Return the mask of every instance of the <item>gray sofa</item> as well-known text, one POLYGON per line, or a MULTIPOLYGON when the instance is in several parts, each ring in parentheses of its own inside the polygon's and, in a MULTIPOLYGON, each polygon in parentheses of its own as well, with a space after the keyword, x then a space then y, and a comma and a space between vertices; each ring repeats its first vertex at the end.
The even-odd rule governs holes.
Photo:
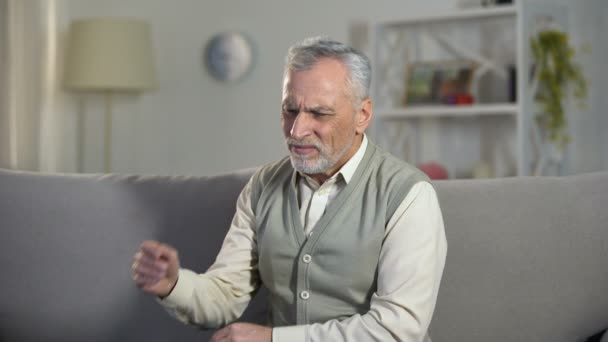
MULTIPOLYGON (((139 292, 130 281, 131 257, 143 239, 158 239, 176 246, 180 252, 183 266, 202 272, 213 262, 235 208, 235 198, 253 170, 247 170, 211 177, 160 177, 108 175, 54 175, 0 170, 0 341, 205 341, 211 333, 183 325, 171 319, 153 299, 139 292)), ((567 342, 580 341, 608 326, 608 172, 559 178, 515 178, 469 181, 444 181, 435 183, 443 210, 449 247, 446 268, 431 332, 434 342, 537 341, 567 342)), ((264 322, 264 295, 262 290, 242 320, 264 322)))

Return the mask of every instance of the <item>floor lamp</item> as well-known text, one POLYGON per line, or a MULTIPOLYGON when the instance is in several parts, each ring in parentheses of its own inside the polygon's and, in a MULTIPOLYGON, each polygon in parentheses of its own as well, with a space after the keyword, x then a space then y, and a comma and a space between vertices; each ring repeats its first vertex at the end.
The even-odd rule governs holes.
POLYGON ((146 22, 130 19, 95 18, 89 19, 76 20, 71 23, 67 45, 64 84, 67 89, 77 91, 102 92, 105 98, 104 170, 107 174, 112 171, 112 97, 115 92, 130 92, 135 93, 156 87, 150 28, 146 22))

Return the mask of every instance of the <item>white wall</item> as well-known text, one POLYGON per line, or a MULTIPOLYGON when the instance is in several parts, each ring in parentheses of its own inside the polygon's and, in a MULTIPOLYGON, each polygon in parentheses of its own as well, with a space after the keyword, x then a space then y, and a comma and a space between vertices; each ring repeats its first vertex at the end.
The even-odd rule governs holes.
MULTIPOLYGON (((388 0, 366 1, 336 0, 287 1, 277 0, 260 1, 237 0, 211 1, 187 0, 172 1, 160 0, 64 0, 68 19, 96 16, 120 16, 135 17, 147 20, 152 24, 160 89, 137 96, 115 96, 114 170, 119 172, 163 174, 213 174, 233 169, 259 165, 283 156, 285 152, 279 124, 281 75, 284 55, 289 45, 296 41, 311 35, 323 34, 348 42, 350 30, 358 23, 404 15, 424 14, 455 8, 459 0, 388 0), (212 79, 204 69, 202 58, 204 45, 213 34, 225 30, 238 30, 246 32, 253 40, 256 52, 256 67, 246 79, 237 84, 222 84, 212 79)), ((97 172, 102 170, 102 149, 103 109, 101 96, 87 95, 80 111, 72 95, 72 102, 67 105, 65 117, 72 121, 65 124, 72 130, 65 130, 63 168, 67 171, 77 171, 77 155, 76 114, 85 111, 84 172, 97 172)))
POLYGON ((605 64, 608 59, 608 40, 605 35, 607 27, 606 16, 608 16, 608 2, 604 0, 578 0, 576 9, 570 12, 569 21, 572 45, 577 49, 576 60, 581 66, 588 83, 588 96, 583 107, 578 106, 575 101, 571 99, 566 109, 569 113, 568 118, 572 139, 567 174, 597 171, 603 169, 608 171, 608 116, 606 112, 608 105, 608 98, 605 93, 608 86, 607 68, 605 64))
MULTIPOLYGON (((159 89, 138 96, 115 95, 114 102, 113 170, 117 172, 159 174, 214 174, 233 169, 254 166, 279 158, 285 154, 279 119, 281 75, 284 55, 289 45, 307 36, 324 34, 343 41, 352 41, 352 30, 360 31, 360 23, 403 16, 423 15, 455 8, 461 3, 472 3, 476 0, 388 0, 368 1, 335 0, 329 1, 235 0, 213 1, 187 0, 57 0, 61 5, 61 20, 65 34, 70 19, 98 16, 120 16, 141 18, 150 22, 153 29, 159 89), (204 68, 202 56, 205 44, 213 34, 226 30, 240 30, 249 35, 254 43, 256 61, 254 70, 247 78, 236 84, 222 84, 211 78, 204 68)), ((602 67, 607 55, 608 41, 599 27, 607 27, 605 16, 608 4, 605 0, 586 0, 585 3, 595 3, 597 12, 590 9, 585 13, 598 23, 579 33, 578 44, 591 39, 593 53, 581 56, 582 60, 597 65, 586 73, 592 76, 594 86, 590 94, 589 113, 571 126, 575 134, 583 137, 572 144, 571 164, 568 173, 608 169, 608 116, 606 112, 608 97, 602 94, 606 88, 608 68, 602 67)), ((102 170, 103 143, 103 97, 98 94, 84 96, 80 108, 73 94, 68 94, 62 112, 62 128, 61 171, 98 172, 102 170), (81 168, 78 164, 79 145, 78 119, 83 113, 85 118, 81 168)), ((573 21, 581 22, 582 15, 573 21)))
MULTIPOLYGON (((0 115, 0 163, 10 159, 10 155, 8 147, 9 145, 9 130, 10 124, 7 116, 0 115)), ((8 54, 4 46, 6 46, 6 40, 8 23, 5 15, 0 15, 0 60, 5 61, 7 60, 8 54)), ((6 103, 7 99, 6 89, 7 75, 7 70, 0 66, 0 103, 6 103)), ((6 13, 7 9, 7 1, 0 1, 0 13, 6 13)))
MULTIPOLYGON (((597 108, 599 108, 603 121, 601 132, 603 142, 602 147, 604 164, 603 169, 608 171, 608 96, 600 96, 598 98, 597 108)), ((604 34, 598 34, 598 44, 602 46, 600 51, 601 61, 600 63, 601 67, 598 71, 599 77, 600 92, 605 92, 608 87, 608 68, 604 66, 608 58, 608 37, 604 34)), ((598 28, 598 32, 608 32, 608 2, 603 2, 603 8, 600 13, 600 20, 598 28)))

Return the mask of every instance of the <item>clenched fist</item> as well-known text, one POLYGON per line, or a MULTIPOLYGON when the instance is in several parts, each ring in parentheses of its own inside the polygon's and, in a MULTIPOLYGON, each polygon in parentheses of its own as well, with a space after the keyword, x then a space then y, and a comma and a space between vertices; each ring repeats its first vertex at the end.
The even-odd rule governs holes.
POLYGON ((134 257, 132 267, 132 278, 137 286, 142 290, 147 293, 162 297, 168 296, 177 282, 179 267, 179 260, 177 251, 171 246, 155 241, 148 240, 143 242, 134 257))

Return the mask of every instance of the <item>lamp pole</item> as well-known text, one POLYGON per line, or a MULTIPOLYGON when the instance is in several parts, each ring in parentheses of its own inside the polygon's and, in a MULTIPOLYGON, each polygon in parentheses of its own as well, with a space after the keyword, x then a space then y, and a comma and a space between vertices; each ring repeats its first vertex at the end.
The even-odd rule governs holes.
POLYGON ((104 150, 105 154, 104 159, 104 169, 105 173, 110 173, 112 169, 112 90, 105 90, 104 94, 105 100, 105 123, 104 150))

